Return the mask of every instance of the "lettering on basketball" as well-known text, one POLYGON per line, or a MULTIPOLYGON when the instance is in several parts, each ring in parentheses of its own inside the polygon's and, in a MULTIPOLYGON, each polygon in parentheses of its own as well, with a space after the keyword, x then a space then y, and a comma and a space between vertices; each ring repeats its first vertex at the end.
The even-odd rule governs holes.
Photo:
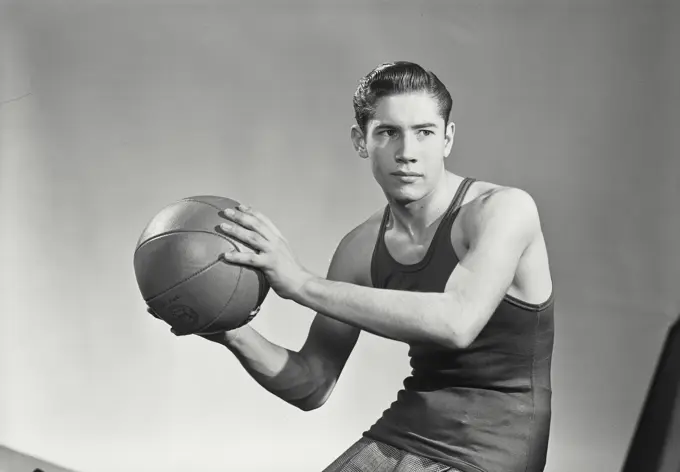
POLYGON ((169 307, 169 317, 185 325, 192 325, 196 323, 198 319, 198 315, 195 310, 188 306, 179 304, 169 307))

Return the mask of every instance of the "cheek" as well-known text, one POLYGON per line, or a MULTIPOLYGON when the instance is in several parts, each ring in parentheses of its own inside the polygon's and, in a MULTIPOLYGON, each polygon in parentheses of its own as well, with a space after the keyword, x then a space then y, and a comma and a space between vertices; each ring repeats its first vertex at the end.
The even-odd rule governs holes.
POLYGON ((434 139, 431 139, 426 142, 425 145, 427 149, 427 152, 431 154, 435 154, 439 156, 443 156, 445 149, 446 144, 444 139, 440 136, 438 136, 434 139))
POLYGON ((382 147, 380 148, 374 148, 368 150, 370 159, 373 167, 376 171, 387 168, 391 164, 394 162, 393 156, 388 149, 382 147))
POLYGON ((437 139, 428 144, 427 149, 428 155, 432 156, 432 160, 438 161, 444 159, 446 155, 446 143, 442 139, 437 139))
POLYGON ((371 158, 371 162, 372 172, 374 176, 378 181, 382 181, 385 174, 389 172, 389 171, 383 159, 378 156, 374 155, 371 158))

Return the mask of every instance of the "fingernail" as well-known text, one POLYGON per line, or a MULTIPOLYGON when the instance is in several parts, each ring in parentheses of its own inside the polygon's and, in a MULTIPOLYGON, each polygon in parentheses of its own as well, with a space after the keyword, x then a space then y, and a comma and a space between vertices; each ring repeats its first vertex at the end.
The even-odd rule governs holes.
POLYGON ((241 204, 236 207, 241 211, 248 211, 250 209, 247 205, 241 204))

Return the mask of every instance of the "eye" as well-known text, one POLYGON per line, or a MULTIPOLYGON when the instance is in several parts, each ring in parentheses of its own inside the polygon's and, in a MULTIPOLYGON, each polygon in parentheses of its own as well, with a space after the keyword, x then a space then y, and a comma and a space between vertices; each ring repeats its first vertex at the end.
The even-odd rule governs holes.
POLYGON ((419 134, 420 133, 425 136, 430 136, 434 134, 434 132, 430 130, 429 130, 421 129, 423 130, 419 130, 419 134))
POLYGON ((397 132, 396 130, 392 129, 385 129, 379 132, 381 133, 378 134, 385 136, 392 137, 396 136, 397 132))

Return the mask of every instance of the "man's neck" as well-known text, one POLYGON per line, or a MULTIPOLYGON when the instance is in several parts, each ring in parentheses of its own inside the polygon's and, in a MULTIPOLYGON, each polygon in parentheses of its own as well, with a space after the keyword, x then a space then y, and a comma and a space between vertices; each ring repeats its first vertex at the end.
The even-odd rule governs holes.
POLYGON ((454 196, 464 179, 450 172, 445 171, 439 184, 437 184, 431 193, 416 201, 405 204, 394 201, 389 201, 391 213, 390 226, 414 240, 420 240, 432 230, 433 225, 437 224, 451 203, 454 196))

